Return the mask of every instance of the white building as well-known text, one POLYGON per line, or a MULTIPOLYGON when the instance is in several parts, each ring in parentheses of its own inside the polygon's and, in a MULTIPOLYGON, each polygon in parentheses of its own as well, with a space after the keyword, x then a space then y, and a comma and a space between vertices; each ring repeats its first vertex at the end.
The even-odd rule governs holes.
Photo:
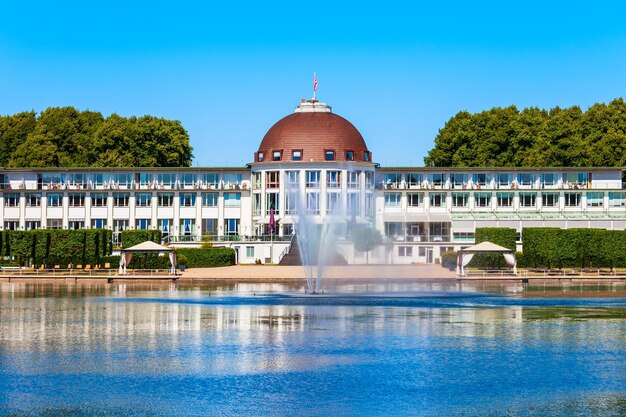
MULTIPOLYGON (((347 228, 352 224, 371 224, 382 233, 385 243, 368 255, 371 263, 437 263, 442 251, 472 245, 476 227, 512 227, 521 232, 523 227, 600 228, 623 231, 626 227, 625 168, 467 169, 445 168, 383 168, 372 162, 372 154, 358 130, 347 120, 333 113, 328 105, 311 100, 300 103, 295 112, 279 121, 268 131, 249 166, 237 168, 144 168, 6 169, 0 171, 0 228, 20 230, 43 228, 108 228, 113 230, 116 242, 122 229, 161 229, 167 244, 197 246, 203 239, 237 248, 239 263, 277 262, 288 252, 299 213, 306 211, 313 222, 322 224, 328 216, 342 211, 347 228), (272 208, 276 224, 274 229, 269 227, 272 208)), ((364 254, 354 253, 350 241, 340 242, 340 252, 348 262, 365 262, 364 254)))

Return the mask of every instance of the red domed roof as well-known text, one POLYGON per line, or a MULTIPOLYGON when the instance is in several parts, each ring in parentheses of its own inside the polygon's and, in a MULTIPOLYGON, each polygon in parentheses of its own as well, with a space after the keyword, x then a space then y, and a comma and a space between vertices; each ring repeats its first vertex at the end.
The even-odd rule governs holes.
POLYGON ((324 111, 298 111, 285 117, 272 126, 264 137, 255 156, 255 162, 264 162, 280 160, 285 161, 343 161, 351 160, 371 162, 371 156, 361 134, 349 121, 338 115, 331 113, 328 106, 321 104, 314 106, 328 109, 324 111), (294 151, 301 151, 300 159, 294 157, 294 151), (334 151, 334 158, 330 159, 327 155, 328 151, 334 151), (275 151, 280 151, 280 158, 276 159, 274 155, 275 151))

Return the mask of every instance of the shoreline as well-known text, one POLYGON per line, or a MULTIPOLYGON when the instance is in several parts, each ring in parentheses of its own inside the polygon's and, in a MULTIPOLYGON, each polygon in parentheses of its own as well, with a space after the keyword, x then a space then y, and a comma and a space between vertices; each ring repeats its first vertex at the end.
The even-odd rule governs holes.
MULTIPOLYGON (((54 282, 111 282, 164 283, 171 284, 172 282, 185 283, 219 282, 230 283, 297 283, 306 281, 306 272, 302 266, 254 265, 236 265, 224 267, 189 269, 176 275, 138 275, 122 276, 113 273, 100 275, 70 274, 15 274, 0 276, 0 283, 12 282, 29 283, 54 282)), ((511 275, 477 276, 458 277, 456 273, 438 265, 425 264, 415 265, 369 265, 327 266, 323 272, 323 280, 338 281, 400 281, 479 283, 569 283, 626 283, 626 276, 582 276, 578 275, 548 276, 530 276, 526 277, 511 275)))

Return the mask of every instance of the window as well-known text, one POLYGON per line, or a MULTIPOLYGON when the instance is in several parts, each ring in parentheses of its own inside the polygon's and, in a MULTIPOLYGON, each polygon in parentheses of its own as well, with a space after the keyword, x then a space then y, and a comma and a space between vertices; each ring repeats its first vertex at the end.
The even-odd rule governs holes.
POLYGON ((297 214, 297 195, 293 193, 287 193, 285 196, 285 212, 288 216, 289 215, 297 214))
POLYGON ((512 181, 512 175, 508 173, 500 173, 496 174, 496 179, 497 183, 500 188, 508 188, 510 185, 512 181))
POLYGON ((412 257, 412 249, 414 249, 410 246, 399 246, 398 249, 398 256, 403 257, 412 257))
POLYGON ((370 189, 373 188, 374 188, 374 173, 369 171, 365 173, 366 177, 366 187, 370 189))
POLYGON ((384 226, 385 236, 394 237, 404 236, 404 230, 403 223, 399 222, 384 222, 384 226))
POLYGON ((181 174, 180 175, 180 180, 181 186, 185 189, 192 189, 197 187, 197 175, 194 173, 183 173, 181 174))
POLYGON ((84 193, 69 193, 68 196, 69 207, 84 207, 85 195, 84 193))
POLYGON ((183 237, 189 237, 195 235, 195 219, 191 219, 187 218, 188 219, 180 219, 179 230, 179 235, 183 237))
POLYGON ((49 229, 61 229, 62 227, 62 220, 60 219, 47 219, 47 223, 46 227, 49 229))
POLYGON ((216 218, 212 218, 210 219, 202 219, 201 229, 202 235, 217 236, 218 232, 217 231, 218 223, 216 218))
POLYGON ((273 151, 272 156, 273 161, 280 161, 281 159, 281 151, 279 150, 275 151, 273 151))
POLYGON ((394 189, 399 188, 399 186, 401 179, 401 175, 398 173, 385 173, 383 176, 383 187, 387 189, 394 189))
POLYGON ((260 172, 256 172, 252 174, 252 185, 253 189, 261 189, 261 174, 260 172))
POLYGON ((360 214, 360 194, 356 192, 352 192, 354 193, 348 193, 347 198, 347 214, 351 216, 360 214))
POLYGON ((306 187, 309 188, 319 188, 320 184, 320 171, 306 171, 306 187))
POLYGON ((302 159, 302 150, 293 150, 292 153, 292 160, 295 161, 301 161, 302 159))
MULTIPOLYGON (((93 186, 98 187, 104 187, 105 185, 108 187, 110 181, 110 177, 109 174, 99 173, 93 173, 91 176, 93 186)), ((44 184, 46 180, 46 175, 44 175, 43 178, 44 184)))
POLYGON ((29 207, 40 207, 41 205, 41 194, 37 193, 33 194, 27 194, 26 197, 26 206, 29 207))
POLYGON ((243 178, 242 174, 236 173, 227 173, 222 175, 222 179, 224 183, 228 186, 237 185, 241 184, 243 178))
POLYGON ((217 207, 218 203, 218 193, 202 193, 202 206, 205 207, 217 207))
POLYGON ((582 194, 580 193, 565 193, 565 207, 579 207, 581 202, 581 198, 582 194))
POLYGON ((408 202, 408 206, 411 207, 419 207, 423 206, 423 200, 424 194, 422 193, 408 193, 407 196, 408 202))
POLYGON ((129 194, 127 193, 113 193, 113 203, 114 207, 128 207, 129 205, 129 194))
POLYGON ((241 193, 224 193, 224 207, 240 207, 240 205, 241 193))
POLYGON ((430 193, 429 195, 429 199, 430 207, 445 207, 446 195, 447 194, 441 193, 430 193))
POLYGON ((543 173, 545 174, 541 174, 541 181, 544 187, 546 186, 549 187, 554 186, 558 184, 558 175, 554 173, 543 173))
POLYGON ((520 207, 535 207, 536 203, 536 194, 534 193, 520 193, 519 195, 519 199, 520 207))
POLYGON ((354 151, 350 150, 347 150, 346 153, 346 160, 349 161, 354 161, 354 151))
POLYGON ((68 228, 71 230, 75 230, 84 229, 85 224, 84 220, 70 220, 68 223, 68 228))
POLYGON ((429 230, 431 241, 435 242, 440 241, 450 241, 450 229, 451 223, 443 222, 430 222, 429 225, 429 230))
POLYGON ((275 192, 270 192, 266 193, 266 210, 265 212, 268 217, 270 215, 270 211, 273 207, 275 215, 277 215, 280 208, 279 205, 279 194, 275 192))
POLYGON ((554 207, 558 208, 559 206, 559 193, 543 193, 542 198, 543 198, 542 205, 545 207, 554 207))
POLYGON ((136 207, 150 207, 151 205, 152 195, 149 193, 138 193, 135 195, 136 207))
POLYGON ((498 193, 496 194, 497 200, 497 206, 505 208, 514 206, 513 205, 513 198, 514 194, 512 193, 498 193))
POLYGON ((113 186, 115 189, 124 188, 130 188, 132 183, 132 174, 128 173, 116 173, 111 176, 113 182, 113 186))
POLYGON ((320 214, 320 202, 319 193, 315 192, 316 193, 307 193, 307 210, 312 214, 320 214))
POLYGON ((626 193, 622 192, 610 192, 609 195, 609 207, 625 207, 625 206, 626 198, 625 200, 626 193))
POLYGON ((40 229, 41 227, 41 221, 29 220, 28 219, 25 223, 25 229, 27 230, 31 230, 40 229))
POLYGON ((522 173, 518 174, 518 185, 521 186, 525 186, 527 187, 532 186, 533 182, 533 174, 527 173, 522 173))
POLYGON ((587 194, 587 207, 603 207, 604 193, 600 192, 590 192, 588 193, 587 194))
POLYGON ((161 207, 171 207, 173 206, 174 194, 172 193, 159 193, 157 194, 158 206, 161 207))
POLYGON ((173 230, 171 230, 173 223, 173 219, 158 219, 157 225, 158 229, 162 232, 162 238, 164 239, 168 237, 173 230))
POLYGON ((297 189, 299 184, 299 171, 287 171, 286 170, 285 175, 288 190, 289 189, 297 189))
POLYGON ((436 188, 442 188, 443 185, 445 180, 445 175, 441 173, 434 173, 430 175, 432 176, 431 177, 430 184, 436 188))
POLYGON ((180 193, 179 197, 180 201, 180 206, 183 207, 195 207, 196 203, 196 194, 194 193, 180 193))
POLYGON ((91 206, 94 207, 107 207, 107 194, 103 193, 98 193, 96 194, 91 194, 91 206))
POLYGON ((386 207, 400 207, 401 197, 401 193, 384 193, 385 208, 386 207))
MULTIPOLYGON (((257 193, 256 193, 252 195, 252 202, 253 216, 260 216, 261 214, 261 195, 257 193)), ((289 198, 290 194, 286 194, 286 198, 289 198)))
POLYGON ((579 186, 586 185, 587 181, 588 175, 587 173, 565 173, 567 174, 563 174, 565 182, 570 186, 574 186, 578 185, 579 186))
POLYGON ((363 161, 365 162, 369 162, 371 159, 371 155, 369 151, 364 151, 363 157, 363 161))
POLYGON ((373 216, 374 212, 374 205, 373 194, 369 193, 366 193, 365 198, 365 207, 364 214, 367 216, 373 216))
POLYGON ((330 188, 340 188, 341 186, 341 172, 339 171, 327 171, 327 187, 330 188))
POLYGON ((136 226, 135 224, 137 230, 146 230, 150 229, 151 224, 151 220, 149 219, 136 219, 136 226))
POLYGON ((327 161, 331 161, 335 160, 335 152, 332 150, 325 150, 325 160, 327 161))
POLYGON ((159 173, 157 175, 158 187, 161 189, 172 189, 175 183, 175 174, 171 173, 159 173))
POLYGON ((423 175, 420 173, 409 173, 408 175, 407 173, 407 178, 408 186, 411 188, 418 188, 422 186, 423 180, 423 175))
POLYGON ((347 174, 347 187, 352 189, 356 189, 360 188, 359 180, 360 176, 360 172, 358 171, 348 171, 347 174))
POLYGON ((224 234, 227 235, 238 235, 238 234, 240 219, 232 218, 228 219, 224 219, 224 234))
POLYGON ((50 173, 46 173, 41 176, 41 182, 42 188, 49 189, 61 189, 66 183, 66 178, 65 174, 50 173))
POLYGON ((9 230, 18 230, 19 228, 19 221, 17 220, 9 220, 4 222, 4 229, 9 230))
POLYGON ((246 257, 249 258, 254 258, 255 256, 254 246, 246 246, 246 257))
POLYGON ((487 174, 483 173, 475 173, 477 174, 473 174, 473 183, 480 187, 485 187, 487 183, 487 174))
POLYGON ((266 173, 266 188, 279 188, 280 184, 279 177, 280 179, 280 172, 278 171, 269 171, 267 172, 266 173))
POLYGON ((475 196, 475 206, 481 208, 487 208, 491 206, 491 195, 488 193, 476 193, 475 196))
POLYGON ((468 176, 467 174, 457 173, 451 173, 450 176, 450 181, 453 188, 465 188, 468 180, 468 176))
POLYGON ((153 181, 154 177, 153 173, 138 173, 140 174, 136 174, 136 180, 138 180, 140 188, 151 188, 153 184, 153 181))
POLYGON ((20 194, 18 193, 8 193, 4 194, 4 202, 6 207, 17 207, 19 206, 20 194))
POLYGON ((61 194, 48 194, 47 197, 47 206, 50 207, 62 207, 63 203, 62 204, 63 195, 61 194))
POLYGON ((258 152, 257 156, 258 162, 262 162, 264 158, 264 152, 258 152))
POLYGON ((452 206, 458 208, 463 208, 468 206, 469 196, 469 194, 465 193, 452 193, 452 206))
POLYGON ((208 187, 214 189, 218 189, 220 181, 219 174, 215 173, 206 173, 202 175, 202 182, 208 187))
POLYGON ((107 224, 107 220, 105 219, 92 219, 91 222, 91 228, 98 229, 102 229, 106 228, 107 224))
POLYGON ((326 213, 332 213, 338 211, 340 207, 340 193, 334 192, 328 192, 327 195, 326 213))
POLYGON ((69 185, 71 190, 72 189, 84 189, 86 185, 87 181, 86 180, 86 174, 78 173, 71 173, 73 174, 68 174, 67 178, 67 182, 69 185))

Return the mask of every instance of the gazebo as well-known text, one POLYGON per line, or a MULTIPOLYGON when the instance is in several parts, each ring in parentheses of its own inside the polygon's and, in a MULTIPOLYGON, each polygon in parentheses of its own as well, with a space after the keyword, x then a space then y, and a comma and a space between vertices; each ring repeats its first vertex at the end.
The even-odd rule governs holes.
POLYGON ((169 252, 169 258, 172 265, 171 268, 171 273, 176 274, 176 253, 173 249, 161 245, 151 241, 147 241, 128 248, 120 250, 120 255, 119 274, 125 274, 127 271, 127 266, 130 262, 134 253, 156 253, 169 252))
POLYGON ((513 267, 513 273, 517 274, 515 251, 495 244, 491 242, 486 241, 478 244, 458 251, 457 254, 457 274, 464 276, 465 274, 464 267, 467 266, 475 254, 479 253, 494 254, 502 254, 507 264, 513 267))

